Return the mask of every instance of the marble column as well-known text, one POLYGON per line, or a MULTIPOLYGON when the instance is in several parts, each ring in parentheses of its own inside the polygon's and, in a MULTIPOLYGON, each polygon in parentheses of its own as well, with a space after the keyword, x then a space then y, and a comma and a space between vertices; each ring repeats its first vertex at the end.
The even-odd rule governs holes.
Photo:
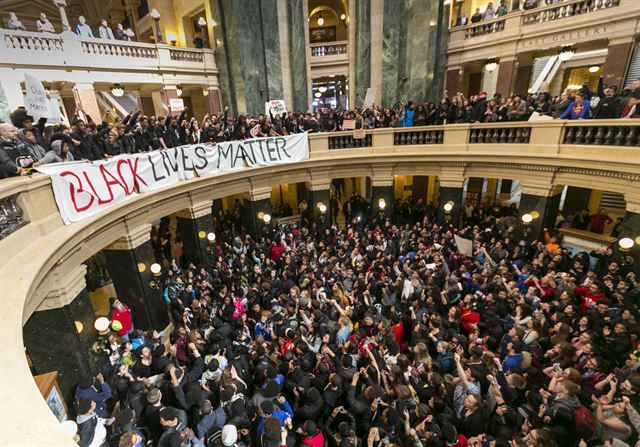
POLYGON ((355 22, 355 52, 354 56, 355 60, 355 104, 350 104, 351 107, 361 107, 365 98, 367 89, 371 86, 371 0, 358 0, 355 5, 356 12, 355 17, 351 17, 355 22))
MULTIPOLYGON (((502 94, 502 97, 507 97, 511 95, 512 91, 512 87, 514 78, 516 61, 514 60, 501 60, 499 64, 498 70, 497 81, 495 92, 502 94)), ((491 96, 494 92, 488 91, 488 95, 491 96)))
POLYGON ((177 231, 181 235, 183 242, 183 260, 182 264, 186 265, 190 262, 194 263, 196 266, 203 265, 209 270, 213 267, 208 250, 209 242, 207 238, 208 233, 214 232, 212 217, 212 203, 208 201, 177 213, 177 231))
POLYGON ((446 70, 446 75, 445 88, 450 96, 455 95, 461 89, 460 78, 460 68, 455 68, 446 70))
MULTIPOLYGON (((443 60, 448 40, 448 8, 442 0, 412 0, 404 2, 384 1, 384 10, 382 64, 382 105, 393 105, 400 99, 404 101, 410 100, 421 102, 428 100, 439 100, 443 91, 444 67, 443 60)), ((453 93, 458 89, 454 87, 453 93)))
POLYGON ((209 88, 207 97, 208 103, 208 110, 210 114, 220 114, 222 110, 220 100, 220 92, 218 88, 209 88))
POLYGON ((272 228, 273 220, 267 224, 257 215, 270 214, 273 218, 271 207, 271 188, 254 188, 256 189, 249 194, 250 199, 245 202, 244 210, 245 214, 243 221, 247 228, 247 232, 256 240, 260 240, 261 237, 266 235, 269 229, 272 228))
POLYGON ((162 296, 162 290, 151 288, 153 277, 149 267, 156 262, 150 239, 151 225, 147 224, 132 228, 128 228, 127 234, 109 246, 104 249, 108 270, 113 282, 117 297, 131 309, 134 327, 145 330, 150 329, 163 330, 169 323, 167 307, 162 296))
POLYGON ((533 66, 531 61, 522 61, 518 63, 518 65, 514 82, 513 92, 526 96, 529 87, 533 66))
POLYGON ((544 236, 543 228, 554 229, 563 187, 558 186, 547 188, 543 188, 536 186, 530 186, 523 184, 521 197, 518 212, 518 229, 517 234, 524 237, 524 231, 525 227, 522 222, 522 215, 538 212, 538 217, 533 220, 527 227, 531 230, 525 238, 528 242, 534 240, 541 240, 544 236))
POLYGON ((302 2, 297 0, 288 0, 289 34, 290 51, 289 56, 291 71, 293 91, 293 104, 289 106, 295 111, 309 110, 310 96, 309 83, 310 85, 310 71, 307 50, 309 46, 309 38, 307 28, 306 2, 302 2))
POLYGON ((309 216, 306 217, 310 219, 316 224, 316 226, 319 232, 323 233, 325 229, 331 228, 332 222, 332 211, 330 201, 330 181, 320 183, 308 182, 307 187, 309 194, 308 209, 307 209, 309 216), (323 214, 317 205, 321 203, 327 207, 323 214))
MULTIPOLYGON (((264 113, 264 103, 270 99, 282 99, 283 93, 282 74, 280 60, 280 34, 287 31, 278 28, 277 0, 210 0, 212 17, 219 25, 216 29, 217 38, 215 59, 220 72, 219 79, 223 102, 230 106, 232 113, 239 114, 249 113, 253 114, 264 113)), ((301 6, 299 2, 291 2, 301 6)))
POLYGON ((100 365, 108 362, 108 357, 95 354, 90 350, 98 337, 94 328, 95 317, 85 282, 86 266, 82 265, 62 273, 59 268, 55 270, 50 282, 45 287, 51 289, 45 295, 44 299, 38 308, 27 321, 23 328, 24 345, 36 374, 58 371, 58 383, 67 404, 72 404, 77 383, 82 378, 97 373, 100 365))
POLYGON ((629 42, 614 43, 610 43, 607 49, 607 54, 603 70, 603 82, 609 86, 617 86, 620 92, 624 82, 626 70, 634 47, 633 41, 627 41, 629 42))
POLYGON ((98 125, 101 121, 101 113, 98 105, 94 88, 92 83, 76 83, 74 86, 74 96, 76 100, 76 105, 98 125))
POLYGON ((446 186, 440 183, 439 188, 439 198, 437 210, 437 222, 441 225, 451 225, 455 227, 459 227, 462 213, 463 186, 446 186), (445 212, 444 205, 452 201, 452 210, 448 213, 445 212))
POLYGON ((395 201, 394 194, 393 179, 389 182, 381 182, 374 179, 372 183, 372 200, 371 202, 373 217, 379 220, 392 217, 394 212, 394 205, 395 201), (386 204, 384 210, 380 209, 379 203, 382 198, 386 204))
MULTIPOLYGON (((633 239, 635 244, 630 251, 619 253, 624 256, 628 256, 633 260, 633 264, 629 266, 623 266, 624 271, 633 271, 640 278, 640 195, 635 190, 625 194, 626 205, 622 223, 622 228, 619 239, 626 237, 633 239)), ((616 244, 618 248, 620 247, 616 244)))

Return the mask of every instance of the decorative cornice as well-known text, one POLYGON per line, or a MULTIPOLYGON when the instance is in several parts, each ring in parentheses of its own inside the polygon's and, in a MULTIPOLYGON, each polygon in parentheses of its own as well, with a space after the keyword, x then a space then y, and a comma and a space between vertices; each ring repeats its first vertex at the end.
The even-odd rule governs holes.
POLYGON ((55 269, 51 275, 49 283, 51 287, 44 299, 35 311, 50 310, 60 308, 72 302, 86 286, 85 275, 86 277, 86 265, 82 264, 73 268, 69 271, 64 272, 59 268, 55 269))
POLYGON ((182 210, 176 213, 176 217, 191 219, 196 219, 211 214, 212 210, 212 201, 205 201, 193 205, 192 207, 182 210))
POLYGON ((130 228, 128 223, 126 224, 127 230, 127 234, 114 242, 105 248, 107 250, 131 250, 141 245, 146 241, 150 240, 151 224, 144 224, 130 228))

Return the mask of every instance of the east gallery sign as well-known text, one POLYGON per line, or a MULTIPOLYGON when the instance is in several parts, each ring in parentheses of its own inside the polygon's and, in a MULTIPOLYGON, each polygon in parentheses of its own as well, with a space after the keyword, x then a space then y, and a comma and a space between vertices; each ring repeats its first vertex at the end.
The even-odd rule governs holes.
POLYGON ((580 39, 599 37, 605 37, 609 26, 603 25, 598 26, 590 27, 574 31, 560 33, 549 36, 538 37, 525 40, 521 42, 521 47, 525 48, 530 47, 535 47, 547 44, 567 44, 574 43, 580 39))
POLYGON ((141 193, 158 190, 192 178, 208 176, 227 171, 240 170, 249 167, 287 164, 309 159, 309 147, 307 134, 303 133, 290 136, 258 138, 239 141, 224 142, 214 145, 196 144, 141 154, 123 155, 107 160, 92 162, 81 162, 58 163, 39 167, 37 170, 50 176, 56 202, 63 220, 67 224, 79 221, 111 207, 141 193))

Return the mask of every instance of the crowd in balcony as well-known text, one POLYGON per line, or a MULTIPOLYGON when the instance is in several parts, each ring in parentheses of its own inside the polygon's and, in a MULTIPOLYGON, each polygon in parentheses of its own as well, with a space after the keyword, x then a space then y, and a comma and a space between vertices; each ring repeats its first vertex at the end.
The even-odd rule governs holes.
MULTIPOLYGON (((74 30, 75 34, 81 37, 90 38, 98 37, 102 39, 111 40, 132 41, 136 35, 131 28, 122 23, 118 23, 113 27, 109 25, 107 19, 102 19, 99 27, 97 35, 94 35, 92 28, 87 24, 84 16, 79 16, 77 25, 74 30)), ((56 33, 56 29, 43 11, 36 22, 36 31, 44 33, 56 33)), ((27 27, 18 18, 14 12, 9 12, 6 28, 12 30, 28 31, 27 27)))
POLYGON ((342 108, 321 110, 316 113, 288 113, 283 115, 231 116, 226 107, 222 114, 206 114, 200 122, 185 111, 178 116, 142 116, 138 110, 123 118, 111 117, 108 111, 101 122, 95 122, 89 117, 75 116, 69 126, 63 125, 49 126, 45 132, 45 120, 39 120, 36 126, 23 107, 12 113, 12 123, 0 124, 0 178, 32 173, 33 168, 47 163, 76 160, 96 161, 123 154, 143 152, 198 143, 213 143, 259 137, 288 135, 298 133, 333 132, 343 130, 346 120, 352 120, 355 129, 372 129, 384 127, 406 127, 460 123, 480 123, 526 121, 533 116, 575 120, 583 119, 640 118, 640 80, 636 80, 630 89, 619 93, 615 86, 605 87, 601 80, 597 92, 592 92, 586 84, 574 94, 568 91, 552 98, 546 93, 525 96, 517 94, 507 98, 496 94, 490 99, 485 91, 467 98, 460 91, 450 97, 446 92, 440 103, 415 104, 410 102, 391 108, 374 106, 345 112, 342 108))
POLYGON ((456 19, 455 26, 464 26, 470 23, 474 24, 504 16, 511 12, 522 10, 530 10, 540 6, 560 3, 565 0, 500 0, 496 0, 496 5, 492 2, 488 2, 483 11, 478 7, 470 18, 464 13, 460 12, 456 19))

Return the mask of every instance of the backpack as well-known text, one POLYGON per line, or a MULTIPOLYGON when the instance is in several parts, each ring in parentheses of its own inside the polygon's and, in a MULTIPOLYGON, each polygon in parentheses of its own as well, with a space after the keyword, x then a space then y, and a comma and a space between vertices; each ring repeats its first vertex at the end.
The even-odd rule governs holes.
POLYGON ((578 437, 583 439, 588 440, 592 438, 595 432, 595 420, 592 413, 588 408, 581 404, 574 412, 574 418, 578 437))

